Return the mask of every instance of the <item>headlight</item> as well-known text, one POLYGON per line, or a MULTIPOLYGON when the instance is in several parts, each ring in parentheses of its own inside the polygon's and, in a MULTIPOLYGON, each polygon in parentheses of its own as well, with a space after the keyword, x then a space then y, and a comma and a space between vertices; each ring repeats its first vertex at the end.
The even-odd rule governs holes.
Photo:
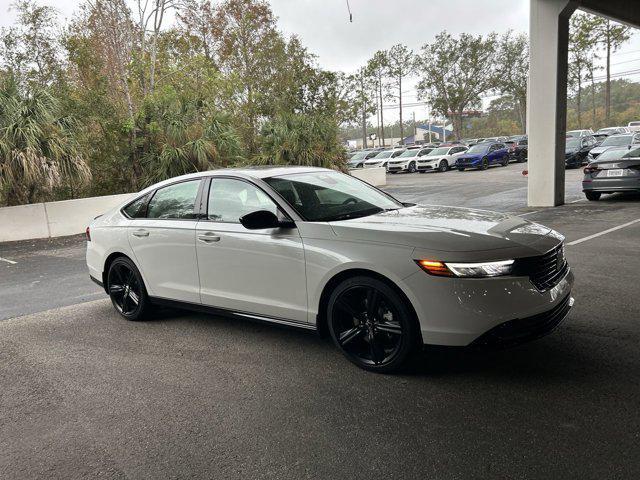
POLYGON ((514 260, 506 260, 493 262, 471 263, 461 263, 445 262, 429 260, 416 260, 416 262, 423 270, 432 275, 441 276, 471 278, 482 278, 508 275, 513 272, 513 268, 514 260))

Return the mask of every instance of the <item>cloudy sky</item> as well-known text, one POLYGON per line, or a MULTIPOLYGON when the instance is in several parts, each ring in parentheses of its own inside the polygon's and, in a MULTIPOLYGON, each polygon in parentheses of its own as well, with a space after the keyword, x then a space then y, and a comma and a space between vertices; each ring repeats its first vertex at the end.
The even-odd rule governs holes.
MULTIPOLYGON (((349 0, 354 23, 349 22, 347 0, 271 0, 272 9, 277 16, 280 29, 287 34, 297 34, 310 51, 317 55, 319 64, 324 68, 352 72, 365 62, 376 50, 388 48, 395 43, 403 43, 416 51, 425 43, 433 41, 436 34, 445 29, 454 34, 465 32, 475 34, 484 34, 490 31, 504 32, 510 29, 526 33, 528 29, 528 18, 529 0, 488 0, 481 2, 469 0, 349 0)), ((640 69, 640 35, 636 35, 634 39, 612 57, 612 73, 640 69)), ((71 0, 41 0, 47 4, 55 6, 64 18, 72 16, 78 2, 71 0)), ((9 9, 12 0, 0 0, 0 26, 9 26, 16 18, 9 9)), ((403 94, 405 103, 417 102, 415 87, 409 82, 403 94)), ((410 116, 414 110, 418 119, 426 118, 427 113, 426 107, 421 106, 408 110, 404 117, 410 116)), ((397 114, 395 109, 385 110, 385 122, 397 120, 397 114)), ((640 74, 628 78, 640 81, 640 74)))

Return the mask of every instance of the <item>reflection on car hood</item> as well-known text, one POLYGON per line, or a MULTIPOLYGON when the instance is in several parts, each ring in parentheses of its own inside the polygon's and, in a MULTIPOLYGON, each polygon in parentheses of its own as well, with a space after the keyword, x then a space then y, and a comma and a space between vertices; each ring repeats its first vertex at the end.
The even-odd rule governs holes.
POLYGON ((612 147, 610 146, 597 146, 590 150, 590 153, 593 155, 598 155, 610 148, 612 147))
POLYGON ((357 241, 371 241, 411 246, 419 249, 439 251, 460 252, 503 249, 507 251, 517 250, 523 256, 544 253, 557 244, 561 236, 547 227, 511 215, 472 209, 438 206, 413 206, 365 217, 330 223, 339 239, 357 241))

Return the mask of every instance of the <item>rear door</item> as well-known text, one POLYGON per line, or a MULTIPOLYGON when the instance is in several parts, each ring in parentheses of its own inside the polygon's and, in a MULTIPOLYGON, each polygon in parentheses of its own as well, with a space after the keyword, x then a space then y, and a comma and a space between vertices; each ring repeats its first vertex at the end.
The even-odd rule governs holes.
POLYGON ((281 228, 257 230, 249 230, 240 224, 239 218, 245 214, 260 210, 267 210, 280 215, 284 215, 269 194, 248 180, 229 177, 213 177, 203 198, 207 207, 207 217, 197 224, 196 247, 200 280, 200 296, 203 304, 239 312, 298 322, 307 323, 307 304, 305 258, 302 240, 296 228, 281 228))
POLYGON ((133 218, 128 227, 128 239, 150 295, 163 298, 195 303, 200 302, 198 272, 195 247, 195 233, 197 222, 197 211, 196 204, 201 184, 201 179, 180 182, 160 188, 154 192, 147 205, 145 218, 133 218))

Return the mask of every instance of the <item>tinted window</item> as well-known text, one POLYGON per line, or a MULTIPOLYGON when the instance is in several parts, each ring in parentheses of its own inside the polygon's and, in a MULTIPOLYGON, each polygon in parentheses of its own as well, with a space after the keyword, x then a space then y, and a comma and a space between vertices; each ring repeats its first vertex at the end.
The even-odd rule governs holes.
POLYGON ((601 146, 618 146, 629 145, 632 141, 632 136, 628 135, 622 135, 618 136, 613 136, 609 137, 602 142, 601 146))
POLYGON ((305 219, 311 221, 334 221, 371 215, 387 210, 392 210, 402 208, 402 204, 365 183, 350 176, 335 172, 314 172, 286 175, 264 179, 305 219))
POLYGON ((239 218, 246 214, 261 210, 267 210, 277 215, 277 206, 264 192, 257 187, 245 181, 225 178, 214 178, 211 182, 208 199, 208 219, 218 222, 233 223, 239 223, 239 218))
POLYGON ((147 194, 131 203, 122 210, 129 218, 142 218, 146 217, 147 208, 146 208, 151 194, 147 194))
POLYGON ((481 143, 483 144, 477 144, 471 147, 468 151, 469 154, 475 154, 484 153, 486 152, 488 148, 488 144, 481 143))
POLYGON ((176 219, 193 219, 197 217, 194 211, 195 201, 200 183, 200 180, 183 182, 158 189, 149 203, 147 218, 176 219))

